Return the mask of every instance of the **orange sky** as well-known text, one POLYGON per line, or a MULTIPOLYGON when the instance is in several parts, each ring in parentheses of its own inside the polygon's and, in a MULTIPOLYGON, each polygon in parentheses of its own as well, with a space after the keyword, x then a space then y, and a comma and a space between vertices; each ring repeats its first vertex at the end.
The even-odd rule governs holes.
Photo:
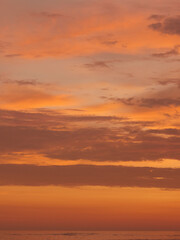
POLYGON ((0 159, 0 229, 85 230, 180 230, 180 96, 179 62, 180 58, 180 5, 179 0, 70 0, 41 0, 37 1, 23 0, 0 0, 0 159))

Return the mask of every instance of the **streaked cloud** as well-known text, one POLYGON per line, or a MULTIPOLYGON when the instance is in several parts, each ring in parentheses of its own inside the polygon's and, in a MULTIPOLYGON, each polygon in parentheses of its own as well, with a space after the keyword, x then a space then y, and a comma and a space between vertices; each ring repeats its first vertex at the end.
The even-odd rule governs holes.
POLYGON ((158 107, 165 106, 163 107, 174 106, 180 106, 180 98, 145 98, 137 99, 133 98, 129 98, 127 99, 116 99, 116 101, 119 101, 126 105, 133 106, 133 105, 141 107, 150 108, 154 107, 158 107))

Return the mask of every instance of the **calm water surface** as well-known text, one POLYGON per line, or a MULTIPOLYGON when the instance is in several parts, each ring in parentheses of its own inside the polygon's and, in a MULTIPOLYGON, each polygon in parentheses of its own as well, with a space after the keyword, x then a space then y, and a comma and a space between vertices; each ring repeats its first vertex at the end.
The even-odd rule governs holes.
POLYGON ((0 240, 180 240, 180 232, 174 231, 176 232, 160 232, 156 231, 152 232, 126 232, 122 231, 118 232, 117 231, 109 232, 77 232, 76 231, 72 232, 53 231, 49 232, 45 231, 41 232, 37 231, 15 232, 7 232, 3 231, 5 232, 0 232, 0 240))

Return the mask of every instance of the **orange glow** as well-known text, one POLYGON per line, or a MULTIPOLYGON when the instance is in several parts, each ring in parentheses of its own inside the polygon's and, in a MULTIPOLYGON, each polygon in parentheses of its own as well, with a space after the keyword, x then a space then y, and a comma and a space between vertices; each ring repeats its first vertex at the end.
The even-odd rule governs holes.
MULTIPOLYGON (((162 228, 163 225, 167 226, 169 223, 169 219, 171 219, 171 226, 175 228, 178 226, 179 216, 180 212, 178 206, 180 193, 172 190, 170 195, 167 191, 152 189, 140 189, 136 188, 132 189, 107 188, 92 187, 68 189, 68 188, 55 187, 35 188, 14 187, 2 188, 1 186, 1 214, 7 215, 7 213, 11 212, 12 216, 10 223, 22 229, 43 229, 44 227, 48 229, 78 229, 81 225, 84 230, 96 229, 96 230, 105 228, 108 229, 129 229, 125 226, 129 223, 129 227, 138 230, 140 225, 146 230, 162 228), (7 205, 12 202, 12 196, 16 197, 11 208, 7 205), (47 194, 50 196, 47 198, 47 194)), ((4 227, 9 220, 5 217, 1 223, 4 227)))
POLYGON ((180 230, 180 104, 180 72, 179 68, 180 54, 180 21, 178 0, 94 0, 90 1, 66 0, 27 1, 19 0, 1 0, 0 15, 0 94, 0 229, 65 230, 180 230))

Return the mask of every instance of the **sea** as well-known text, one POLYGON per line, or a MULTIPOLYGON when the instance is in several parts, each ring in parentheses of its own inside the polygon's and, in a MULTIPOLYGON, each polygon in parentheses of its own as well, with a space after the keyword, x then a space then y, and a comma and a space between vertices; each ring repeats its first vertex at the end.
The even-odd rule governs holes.
POLYGON ((99 232, 95 231, 88 232, 90 231, 52 231, 18 231, 1 231, 0 234, 0 240, 180 240, 180 231, 170 231, 172 232, 164 231, 140 231, 136 232, 130 231, 112 231, 114 232, 103 231, 99 232))

